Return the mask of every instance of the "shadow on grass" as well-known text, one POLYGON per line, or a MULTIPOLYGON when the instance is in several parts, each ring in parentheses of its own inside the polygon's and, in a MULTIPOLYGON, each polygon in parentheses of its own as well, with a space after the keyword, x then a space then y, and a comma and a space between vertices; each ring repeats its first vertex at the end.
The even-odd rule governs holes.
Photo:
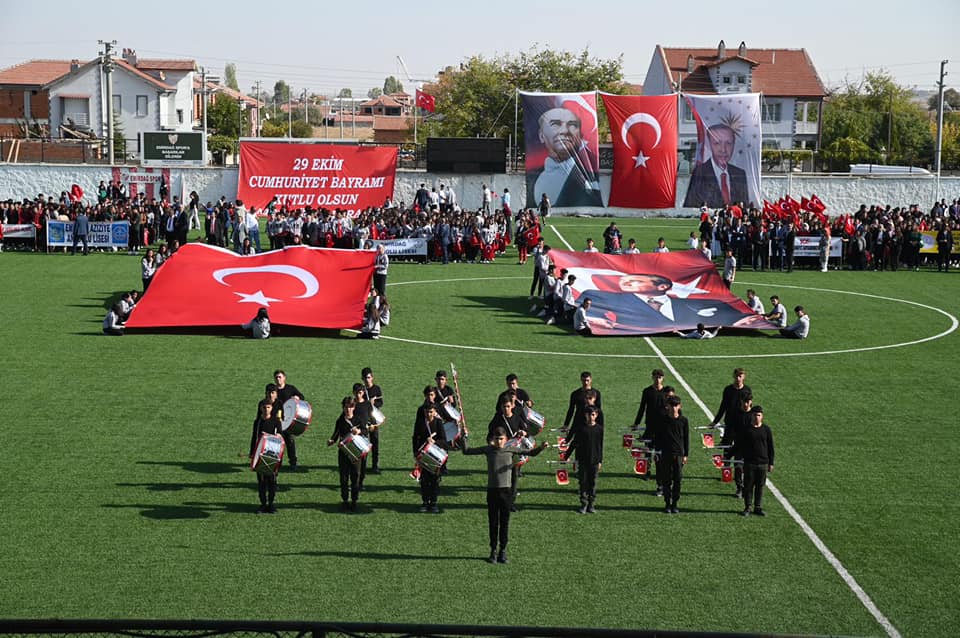
POLYGON ((201 462, 161 461, 137 461, 137 465, 155 465, 177 467, 186 471, 205 474, 229 474, 241 472, 248 468, 244 465, 242 466, 232 463, 201 462))
POLYGON ((474 556, 452 556, 432 554, 412 554, 344 551, 307 551, 275 554, 271 556, 296 556, 319 557, 334 557, 352 559, 391 560, 408 560, 459 561, 473 559, 482 560, 474 556))

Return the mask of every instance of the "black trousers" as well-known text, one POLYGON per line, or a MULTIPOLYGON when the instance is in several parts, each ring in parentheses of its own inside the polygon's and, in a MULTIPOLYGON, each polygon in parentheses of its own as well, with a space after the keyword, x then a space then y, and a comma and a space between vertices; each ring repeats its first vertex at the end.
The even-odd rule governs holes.
POLYGON ((596 496, 596 482, 599 470, 598 464, 587 465, 578 463, 578 478, 580 486, 579 490, 581 499, 586 499, 592 501, 596 496))
POLYGON ((292 468, 296 466, 298 462, 296 450, 296 437, 285 430, 281 435, 285 443, 286 455, 289 461, 289 466, 292 468))
POLYGON ((533 274, 533 278, 530 289, 530 296, 536 295, 538 296, 542 294, 543 290, 543 281, 541 276, 542 274, 540 268, 535 266, 533 274))
POLYGON ((377 290, 380 296, 385 296, 385 291, 387 280, 387 273, 379 274, 375 273, 373 279, 374 288, 377 290))
POLYGON ((423 504, 436 504, 438 500, 440 476, 421 468, 420 477, 420 489, 423 504))
POLYGON ((379 468, 379 427, 369 432, 368 438, 371 444, 371 448, 370 455, 372 468, 376 469, 379 468))
POLYGON ((271 473, 257 473, 259 498, 261 505, 273 505, 277 490, 277 478, 275 474, 271 473))
POLYGON ((683 460, 682 456, 676 455, 662 455, 660 463, 658 466, 658 477, 660 476, 662 468, 664 474, 662 482, 665 503, 669 506, 676 505, 680 497, 683 468, 683 460))
POLYGON ((501 549, 507 548, 510 516, 513 499, 511 488, 487 488, 487 502, 489 533, 489 542, 491 549, 496 549, 498 542, 501 549))
POLYGON ((762 502, 768 467, 766 464, 744 464, 743 469, 743 475, 744 487, 743 496, 745 505, 745 509, 750 509, 752 503, 756 509, 762 509, 762 502))
POLYGON ((361 465, 354 463, 346 453, 341 450, 338 453, 338 463, 340 479, 340 486, 341 498, 345 503, 349 499, 355 503, 359 498, 361 465))

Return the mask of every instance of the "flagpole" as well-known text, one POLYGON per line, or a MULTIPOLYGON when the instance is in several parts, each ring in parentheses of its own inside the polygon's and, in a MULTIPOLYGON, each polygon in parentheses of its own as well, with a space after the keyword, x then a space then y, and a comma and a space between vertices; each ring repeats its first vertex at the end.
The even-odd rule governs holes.
POLYGON ((513 151, 513 169, 517 171, 518 163, 518 122, 519 100, 519 88, 515 86, 515 114, 514 129, 513 142, 514 146, 513 151))

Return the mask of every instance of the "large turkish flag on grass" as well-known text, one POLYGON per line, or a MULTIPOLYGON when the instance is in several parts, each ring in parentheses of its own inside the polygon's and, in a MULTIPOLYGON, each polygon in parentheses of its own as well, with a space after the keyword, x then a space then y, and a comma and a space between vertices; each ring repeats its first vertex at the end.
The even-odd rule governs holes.
POLYGON ((375 251, 325 249, 305 247, 294 247, 248 256, 241 256, 225 249, 201 244, 187 244, 160 267, 143 298, 135 307, 126 325, 131 328, 154 328, 200 326, 235 326, 250 321, 262 306, 267 308, 272 323, 326 329, 356 328, 360 326, 373 272, 375 251))

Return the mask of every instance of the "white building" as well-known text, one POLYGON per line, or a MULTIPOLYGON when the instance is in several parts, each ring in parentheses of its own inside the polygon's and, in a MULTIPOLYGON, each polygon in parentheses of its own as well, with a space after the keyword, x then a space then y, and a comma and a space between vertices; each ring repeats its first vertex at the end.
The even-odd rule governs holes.
MULTIPOLYGON (((668 48, 657 44, 643 86, 643 95, 663 95, 676 92, 712 95, 724 95, 734 93, 761 93, 763 147, 772 149, 819 148, 821 113, 826 91, 805 49, 747 49, 744 42, 736 49, 728 51, 722 40, 716 49, 694 48, 668 48)), ((685 100, 682 104, 679 127, 679 147, 682 151, 695 148, 697 136, 695 120, 685 100)))
MULTIPOLYGON (((113 58, 112 82, 113 86, 113 108, 127 144, 128 155, 139 151, 136 141, 139 133, 162 130, 191 131, 193 126, 193 91, 196 63, 192 60, 138 60, 135 51, 125 48, 122 58, 113 58)), ((69 129, 87 130, 102 138, 107 137, 106 80, 105 68, 98 58, 84 64, 74 61, 69 72, 42 87, 49 92, 50 108, 50 130, 53 137, 64 137, 63 124, 69 129)))

